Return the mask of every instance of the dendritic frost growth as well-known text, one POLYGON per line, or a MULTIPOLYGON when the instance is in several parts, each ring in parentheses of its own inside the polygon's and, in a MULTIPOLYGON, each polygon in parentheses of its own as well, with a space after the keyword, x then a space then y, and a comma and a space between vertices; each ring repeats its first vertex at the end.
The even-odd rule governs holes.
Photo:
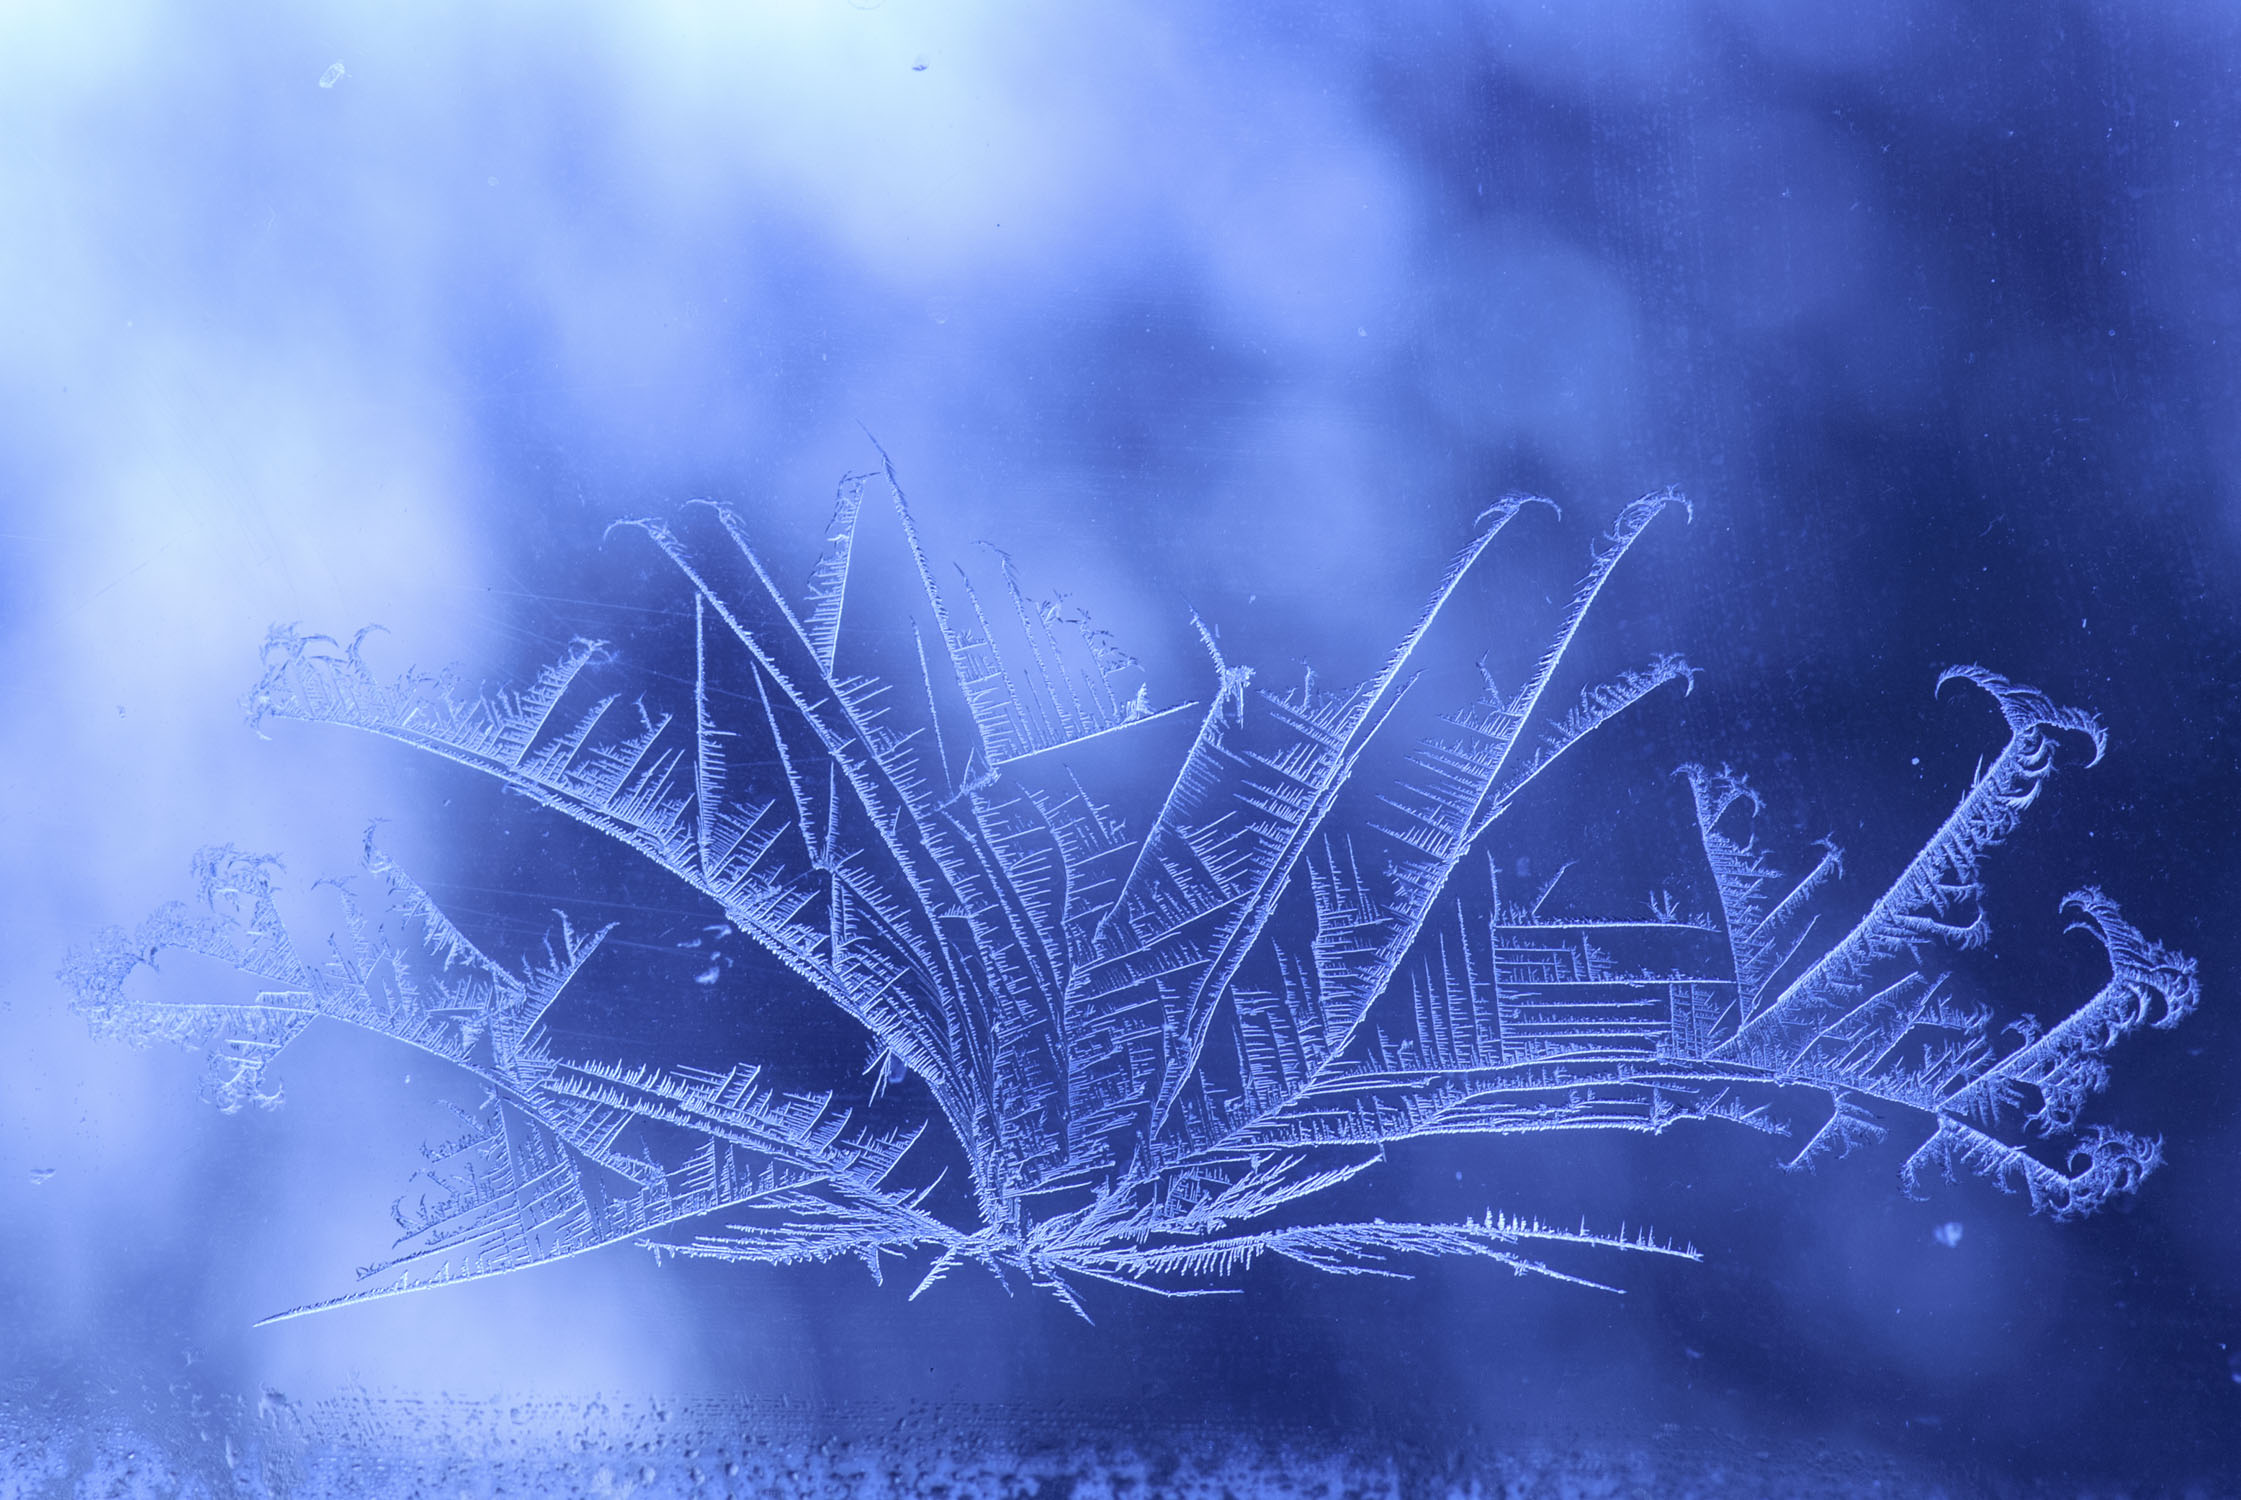
POLYGON ((1818 1090, 1828 1113, 1790 1158, 1799 1167, 1920 1121, 1902 1177, 1981 1172, 2059 1218, 2090 1213, 2157 1167, 2158 1142, 2080 1120, 2121 1036, 2179 1022, 2197 1001, 2192 963, 2138 933, 2098 889, 2076 891, 2066 908, 2108 955, 2108 983, 2060 1022, 2005 1030, 1951 995, 1936 954, 1983 943, 1980 864, 2038 799, 2062 756, 2098 760, 2105 736, 2096 719, 1973 666, 1944 674, 1998 706, 2007 738, 1897 880, 1843 927, 1833 845, 1794 877, 1751 834, 1759 798, 1732 769, 1684 766, 1713 910, 1694 916, 1671 896, 1609 921, 1544 914, 1548 894, 1512 891, 1497 826, 1601 726, 1692 671, 1670 655, 1558 701, 1573 642, 1613 570, 1677 495, 1646 496, 1621 513, 1522 679, 1453 709, 1428 739, 1398 739, 1394 722, 1427 635, 1482 555, 1534 502, 1511 498, 1487 513, 1381 671, 1355 687, 1265 687, 1201 626, 1212 674, 1202 702, 1157 705, 1113 643, 1061 608, 1034 604, 1005 566, 1000 593, 937 579, 890 472, 846 480, 830 542, 798 606, 720 507, 635 524, 690 585, 695 636, 689 692, 614 686, 600 646, 583 641, 518 691, 471 695, 451 676, 377 674, 354 644, 275 632, 252 714, 369 730, 443 756, 622 843, 685 884, 867 1033, 873 1064, 853 1100, 781 1086, 750 1060, 720 1071, 583 1055, 556 1042, 549 1014, 597 977, 604 938, 561 919, 541 956, 513 965, 477 942, 369 841, 369 882, 336 885, 341 930, 307 948, 281 922, 268 860, 221 848, 197 856, 198 895, 74 954, 67 975, 98 1030, 206 1048, 208 1097, 225 1111, 278 1102, 269 1064, 314 1021, 340 1021, 431 1054, 480 1082, 483 1101, 428 1158, 393 1252, 339 1302, 520 1269, 617 1242, 740 1262, 917 1258, 922 1286, 969 1262, 1043 1286, 1079 1309, 1082 1282, 1194 1293, 1271 1254, 1342 1274, 1389 1270, 1404 1255, 1466 1255, 1575 1280, 1542 1257, 1573 1244, 1695 1255, 1647 1234, 1603 1234, 1494 1213, 1431 1223, 1328 1219, 1313 1201, 1416 1137, 1604 1129, 1655 1132, 1692 1119, 1781 1131, 1764 1104, 1777 1089, 1818 1090), (125 986, 132 971, 174 949, 230 964, 253 988, 224 1004, 125 986), (1117 751, 1129 767, 1166 766, 1154 796, 1081 779, 1117 751), (940 1186, 926 1132, 947 1135, 970 1192, 940 1186), (917 1099, 925 1118, 902 1128, 863 1123, 917 1099))

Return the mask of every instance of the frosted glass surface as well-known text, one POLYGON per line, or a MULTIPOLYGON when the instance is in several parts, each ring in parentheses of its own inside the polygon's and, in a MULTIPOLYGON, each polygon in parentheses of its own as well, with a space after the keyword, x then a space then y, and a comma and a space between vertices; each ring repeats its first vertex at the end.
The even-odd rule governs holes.
POLYGON ((2238 594, 2235 16, 2223 7, 1623 6, 1106 7, 1053 13, 888 3, 497 11, 20 6, 0 16, 0 662, 15 704, 7 746, 0 1466, 21 1493, 1367 1493, 2227 1490, 2241 1461, 2234 1032, 2238 594))

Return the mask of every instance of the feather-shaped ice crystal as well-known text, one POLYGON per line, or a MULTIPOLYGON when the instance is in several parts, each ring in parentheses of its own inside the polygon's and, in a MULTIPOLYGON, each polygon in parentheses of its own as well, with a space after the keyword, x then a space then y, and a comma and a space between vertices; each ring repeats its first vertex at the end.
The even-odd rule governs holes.
POLYGON ((428 1150, 432 1196, 397 1214, 403 1238, 346 1301, 524 1268, 618 1241, 729 1261, 918 1257, 922 1286, 969 1261, 1025 1278, 1076 1305, 1084 1280, 1176 1293, 1203 1290, 1264 1254, 1338 1272, 1383 1271, 1402 1255, 1465 1255, 1575 1280, 1540 1257, 1572 1243, 1694 1256, 1646 1234, 1605 1236, 1494 1213, 1447 1222, 1329 1221, 1314 1200, 1413 1137, 1600 1129, 1656 1132, 1688 1119, 1779 1129, 1762 1104, 1779 1087, 1825 1093, 1829 1113, 1793 1156, 1797 1166, 1919 1120, 1904 1182, 1967 1168, 2062 1218, 2090 1212, 2155 1169, 2158 1142, 2079 1121, 2120 1037, 2181 1020, 2197 1001, 2193 964, 2141 935, 2097 889, 2067 903, 2110 960, 2108 984, 2065 1018, 2003 1050, 1987 1015, 1948 998, 1936 952, 1983 941, 1979 862, 2014 831, 2064 757, 2098 760, 2105 738, 2097 720, 1973 666, 1940 679, 1990 696, 2008 736, 1894 884, 1843 926, 1833 846, 1794 879, 1751 836, 1757 797, 1732 770, 1685 767, 1717 912, 1596 921, 1548 917, 1502 888, 1498 825, 1586 736, 1691 670, 1670 656, 1559 701, 1569 650, 1610 574, 1677 495, 1655 494, 1625 507, 1522 681, 1455 708, 1428 742, 1395 748, 1391 722, 1423 640, 1466 575, 1530 501, 1492 508, 1377 675, 1356 687, 1269 689, 1215 648, 1203 701, 1160 706, 1104 637, 1004 580, 1001 597, 938 583, 890 473, 846 480, 829 547, 797 606, 722 508, 635 524, 689 582, 696 633, 691 695, 664 705, 604 686, 600 647, 582 642, 518 691, 471 697, 450 677, 377 675, 358 648, 281 630, 270 639, 252 713, 372 731, 450 758, 624 844, 693 889, 869 1035, 867 1104, 895 1079, 914 1079, 929 1113, 916 1129, 865 1129, 836 1095, 782 1092, 750 1061, 720 1072, 566 1054, 545 1021, 574 987, 597 984, 599 933, 560 925, 544 958, 516 968, 487 953, 371 845, 376 894, 346 889, 338 939, 300 946, 276 915, 269 862, 222 848, 198 856, 199 896, 80 950, 66 972, 97 1029, 206 1047, 209 1097, 224 1110, 276 1102, 266 1067, 313 1020, 341 1021, 421 1048, 481 1083, 462 1135, 428 1150), (222 1007, 126 996, 124 977, 167 948, 223 959, 257 988, 222 1007), (1124 807, 1073 769, 1092 745, 1170 764, 1157 796, 1124 807), (970 1192, 942 1211, 911 1151, 921 1131, 947 1132, 970 1171, 970 1192), (859 549, 876 524, 909 578, 909 600, 853 591, 859 549))

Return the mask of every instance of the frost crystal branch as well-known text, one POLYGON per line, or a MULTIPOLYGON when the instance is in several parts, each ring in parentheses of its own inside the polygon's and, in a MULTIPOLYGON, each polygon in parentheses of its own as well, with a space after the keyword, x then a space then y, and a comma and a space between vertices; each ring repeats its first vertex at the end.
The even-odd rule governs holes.
POLYGON ((2039 797, 2067 743, 2098 760, 2105 734, 2095 719, 1973 666, 1944 674, 1996 704, 2008 737, 1908 867, 1840 936, 1828 921, 1838 850, 1792 879, 1751 836, 1759 799, 1732 770, 1684 766, 1715 913, 1690 916, 1667 894, 1637 917, 1592 921, 1512 900, 1495 826, 1590 734, 1692 669, 1667 655, 1557 705, 1551 693, 1612 570, 1678 495, 1646 496, 1623 510, 1521 682, 1487 689, 1413 744, 1393 725, 1427 636, 1481 556, 1533 501, 1514 497, 1490 510, 1377 675, 1356 687, 1267 689, 1215 646, 1205 700, 1156 709, 1129 659, 1077 616, 1029 600, 1004 559, 1000 595, 937 582, 891 472, 844 480, 829 545, 797 607, 722 508, 634 523, 690 584, 695 634, 691 698, 663 708, 606 688, 602 648, 584 641, 519 691, 469 696, 452 677, 376 675, 353 644, 275 631, 251 715, 357 727, 442 755, 620 842, 683 882, 870 1036, 872 1087, 860 1104, 783 1090, 748 1062, 721 1072, 566 1055, 546 1018, 595 975, 602 939, 562 922, 543 956, 512 966, 480 947, 369 842, 375 894, 338 884, 342 929, 318 952, 299 949, 276 912, 269 861, 218 848, 197 856, 198 896, 74 953, 66 974, 97 1030, 207 1048, 209 1098, 226 1112, 279 1102, 266 1068, 314 1020, 342 1021, 436 1056, 482 1085, 455 1138, 432 1146, 392 1254, 337 1303, 519 1269, 625 1240, 674 1254, 744 1261, 924 1257, 923 1288, 967 1261, 1044 1286, 1080 1311, 1080 1281, 1195 1294, 1268 1254, 1337 1273, 1386 1273, 1405 1255, 1470 1255, 1577 1281, 1538 1257, 1573 1244, 1695 1256, 1648 1234, 1600 1234, 1495 1214, 1446 1222, 1330 1222, 1311 1202, 1416 1137, 1601 1129, 1656 1132, 1690 1119, 1783 1130, 1764 1105, 1776 1089, 1819 1090, 1829 1111, 1792 1166, 1883 1137, 1894 1114, 1922 1122, 1902 1179, 1977 1171, 2060 1218, 2088 1214, 2156 1168, 2158 1142, 2078 1122, 2121 1036, 2183 1019, 2198 999, 2192 962, 2143 937, 2097 889, 2069 897, 2076 924, 2108 952, 2109 982, 2068 1017, 2003 1051, 1985 1013, 1952 1000, 1935 953, 1984 941, 1980 864, 2039 797), (132 971, 170 949, 218 958, 258 988, 224 1003, 125 992, 132 971), (1082 784, 1090 765, 1173 766, 1152 796, 1082 784), (970 1184, 948 1195, 913 1143, 945 1132, 970 1184), (912 1128, 857 1123, 899 1097, 926 1111, 912 1128))

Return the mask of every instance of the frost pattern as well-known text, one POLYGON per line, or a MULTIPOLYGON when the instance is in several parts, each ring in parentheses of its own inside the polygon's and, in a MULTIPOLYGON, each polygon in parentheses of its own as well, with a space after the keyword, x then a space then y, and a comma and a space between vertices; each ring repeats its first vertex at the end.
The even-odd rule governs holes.
POLYGON ((98 1031, 208 1049, 207 1096, 224 1111, 278 1103, 264 1071, 313 1020, 341 1021, 429 1053, 480 1080, 484 1100, 428 1158, 392 1254, 334 1304, 519 1269, 619 1242, 731 1261, 922 1258, 921 1290, 966 1262, 1046 1288, 1080 1311, 1079 1281, 1197 1294, 1265 1255, 1340 1273, 1388 1273, 1404 1255, 1468 1255, 1576 1281, 1539 1257, 1574 1244, 1695 1257, 1692 1246, 1492 1214, 1446 1222, 1327 1221, 1307 1203, 1416 1137, 1595 1129, 1651 1132, 1712 1119, 1783 1133, 1763 1102, 1777 1088, 1820 1090, 1830 1110, 1790 1166, 1883 1138, 1893 1112, 1924 1122, 1903 1182, 1971 1170, 2063 1218, 2090 1213, 2157 1167, 2160 1143, 2078 1120, 2121 1036, 2179 1022, 2198 1000, 2194 965, 2131 928, 2098 889, 2069 897, 2075 924, 2108 952, 2109 982, 2065 1019, 2002 1050, 1987 1013, 1952 1000, 1935 952, 1984 942, 1979 865, 2040 796, 2066 740, 2100 758, 2100 723, 1974 666, 1944 674, 1995 701, 2009 737, 1900 877, 1840 936, 1823 924, 1840 854, 1828 845, 1801 878, 1784 874, 1750 831, 1760 800, 1733 770, 1684 766, 1717 912, 1690 916, 1668 895, 1631 920, 1562 919, 1510 898, 1491 845, 1494 826, 1589 734, 1692 669, 1668 655, 1555 707, 1550 691, 1605 580, 1677 494, 1645 496, 1619 515, 1523 682, 1486 691, 1413 747, 1386 733, 1428 632, 1475 561, 1533 500, 1493 507, 1376 677, 1348 688, 1264 688, 1199 626, 1213 667, 1206 701, 1156 709, 1113 643, 1059 606, 1034 604, 1001 558, 1003 594, 985 601, 965 577, 943 592, 890 472, 844 480, 829 546, 797 608, 720 507, 635 523, 692 586, 696 668, 689 701, 665 710, 591 685, 605 674, 600 645, 582 641, 519 691, 470 696, 452 676, 377 676, 354 643, 274 632, 251 715, 365 729, 444 756, 627 845, 690 887, 870 1034, 869 1098, 783 1092, 750 1063, 719 1072, 561 1055, 545 1017, 587 974, 606 935, 561 923, 542 957, 511 967, 477 945, 368 840, 376 897, 341 884, 342 931, 307 953, 281 924, 267 860, 220 848, 197 856, 198 896, 74 953, 66 974, 98 1031), (169 949, 221 959, 258 988, 226 1003, 125 993, 127 976, 169 949), (1070 767, 1115 744, 1133 767, 1166 753, 1175 772, 1142 808, 1108 806, 1070 767), (924 1130, 952 1135, 971 1181, 937 1213, 938 1173, 908 1164, 924 1130), (875 1130, 856 1119, 902 1078, 917 1079, 929 1114, 915 1129, 875 1130), (910 587, 851 587, 876 539, 910 587))

